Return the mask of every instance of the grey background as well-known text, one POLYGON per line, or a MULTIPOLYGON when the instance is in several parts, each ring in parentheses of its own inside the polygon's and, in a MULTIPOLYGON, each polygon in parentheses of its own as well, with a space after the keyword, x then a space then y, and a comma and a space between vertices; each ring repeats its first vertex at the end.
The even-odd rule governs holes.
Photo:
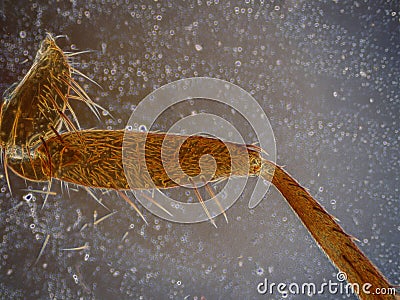
MULTIPOLYGON (((128 4, 124 1, 107 2, 71 1, 52 2, 0 1, 0 92, 21 79, 31 65, 39 44, 47 31, 69 37, 58 41, 64 50, 95 50, 76 57, 77 68, 101 84, 103 90, 83 79, 79 81, 93 99, 112 112, 116 119, 105 116, 99 122, 84 105, 74 102, 82 128, 122 129, 136 104, 157 87, 175 80, 195 76, 208 76, 231 81, 251 93, 267 112, 276 137, 278 161, 318 199, 326 209, 340 219, 346 231, 360 239, 359 246, 393 283, 399 284, 399 123, 400 11, 398 1, 361 1, 229 1, 145 1, 128 4)), ((134 211, 113 192, 94 191, 115 214, 97 226, 92 225, 80 232, 83 224, 92 222, 95 210, 100 218, 108 213, 80 187, 61 188, 60 183, 54 181, 53 188, 59 195, 50 197, 42 211, 43 195, 35 194, 35 201, 25 202, 26 188, 42 189, 44 185, 31 183, 12 175, 13 198, 9 193, 5 180, 1 178, 0 209, 0 297, 4 299, 77 299, 113 299, 192 298, 222 299, 231 298, 266 299, 271 297, 257 295, 256 286, 267 277, 270 282, 296 283, 335 281, 336 270, 322 253, 280 195, 272 188, 264 201, 253 210, 248 210, 246 194, 227 212, 230 222, 226 225, 221 215, 217 220, 218 230, 208 222, 190 225, 166 222, 144 212, 150 225, 146 226, 134 211), (37 265, 33 265, 47 234, 52 236, 37 265), (60 249, 80 246, 89 243, 90 248, 82 251, 64 251, 60 249)), ((237 126, 248 143, 255 142, 250 126, 230 110, 204 101, 188 102, 165 113, 152 130, 166 130, 181 116, 196 111, 217 113, 237 126)), ((193 194, 183 190, 169 192, 193 202, 193 194)), ((346 296, 323 294, 317 298, 335 299, 346 296)), ((288 298, 305 299, 304 294, 288 298)))

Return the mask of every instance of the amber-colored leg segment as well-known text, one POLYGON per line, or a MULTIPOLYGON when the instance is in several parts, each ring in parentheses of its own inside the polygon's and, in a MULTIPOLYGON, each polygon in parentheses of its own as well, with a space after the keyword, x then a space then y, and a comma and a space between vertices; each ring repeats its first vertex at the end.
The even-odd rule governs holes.
POLYGON ((358 285, 360 290, 359 299, 396 299, 394 295, 379 295, 375 294, 375 290, 384 288, 388 289, 393 287, 377 268, 362 252, 355 243, 353 237, 345 233, 341 227, 329 213, 292 177, 282 168, 267 160, 263 160, 261 173, 260 175, 267 180, 271 181, 284 197, 318 244, 333 263, 340 271, 347 273, 348 282, 358 285), (370 294, 363 292, 363 285, 368 288, 370 294))

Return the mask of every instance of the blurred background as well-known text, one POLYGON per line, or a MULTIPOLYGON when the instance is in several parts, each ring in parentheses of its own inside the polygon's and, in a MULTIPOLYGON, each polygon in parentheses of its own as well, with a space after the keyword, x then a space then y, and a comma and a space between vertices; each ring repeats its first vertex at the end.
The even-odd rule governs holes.
MULTIPOLYGON (((82 128, 122 129, 139 101, 160 86, 179 79, 197 76, 206 76, 230 81, 252 94, 268 115, 276 137, 277 159, 329 212, 338 218, 345 231, 359 239, 358 245, 392 283, 399 284, 399 137, 400 7, 398 1, 276 1, 119 1, 6 1, 0 2, 0 93, 15 82, 20 81, 29 69, 46 32, 67 36, 56 40, 64 51, 93 50, 74 58, 75 67, 97 82, 102 89, 81 77, 75 77, 95 102, 109 110, 116 119, 103 115, 100 121, 81 103, 73 102, 82 128)), ((229 224, 221 216, 216 219, 217 229, 208 222, 187 225, 167 222, 142 209, 150 225, 145 224, 131 207, 114 192, 93 191, 114 214, 94 227, 92 220, 109 214, 82 188, 70 185, 67 189, 54 180, 52 190, 58 194, 50 197, 42 210, 44 196, 25 189, 44 189, 46 184, 31 183, 11 174, 12 197, 2 171, 0 201, 0 299, 95 299, 202 299, 281 299, 281 294, 259 295, 256 286, 265 280, 276 283, 336 282, 336 270, 315 243, 280 194, 272 186, 262 203, 253 210, 248 210, 249 190, 227 211, 229 224), (48 243, 36 266, 35 261, 47 236, 48 243), (62 250, 85 245, 85 249, 74 251, 62 250)), ((181 117, 192 113, 207 112, 218 114, 239 128, 247 144, 255 142, 251 129, 236 112, 223 106, 213 107, 205 101, 187 101, 159 118, 152 129, 165 131, 181 117)), ((194 201, 192 193, 180 189, 171 192, 185 201, 194 201)), ((318 299, 349 298, 345 295, 319 294, 318 299)), ((289 295, 288 299, 305 299, 307 295, 289 295)))

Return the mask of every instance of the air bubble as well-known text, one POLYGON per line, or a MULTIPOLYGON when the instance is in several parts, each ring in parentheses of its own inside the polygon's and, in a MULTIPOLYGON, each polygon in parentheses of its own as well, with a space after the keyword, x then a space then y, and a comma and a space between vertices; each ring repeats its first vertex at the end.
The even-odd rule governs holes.
POLYGON ((25 201, 30 202, 31 201, 33 197, 32 193, 28 193, 28 194, 23 196, 23 198, 25 201))
POLYGON ((75 274, 73 274, 73 278, 76 284, 78 284, 79 280, 78 281, 78 276, 75 274))

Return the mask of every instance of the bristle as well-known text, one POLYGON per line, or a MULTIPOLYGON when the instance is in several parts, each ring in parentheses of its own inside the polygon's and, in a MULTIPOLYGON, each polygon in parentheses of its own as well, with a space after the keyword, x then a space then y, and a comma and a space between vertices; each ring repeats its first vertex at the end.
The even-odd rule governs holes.
POLYGON ((201 196, 194 181, 193 182, 192 178, 189 178, 194 188, 195 193, 206 214, 211 223, 213 224, 216 229, 217 227, 217 226, 214 220, 210 214, 208 209, 205 204, 204 201, 201 196))
POLYGON ((115 212, 111 212, 108 214, 99 219, 98 219, 92 223, 94 224, 92 225, 97 225, 101 222, 105 220, 113 215, 117 213, 117 211, 113 211, 115 212))
POLYGON ((52 170, 52 165, 51 156, 49 151, 49 147, 48 149, 46 142, 43 137, 40 137, 41 140, 45 150, 47 156, 49 171, 49 176, 51 179, 53 175, 52 170))
POLYGON ((166 213, 172 217, 173 215, 166 209, 164 207, 158 203, 152 198, 147 195, 142 191, 141 193, 143 197, 144 197, 153 204, 160 208, 162 210, 166 213))
POLYGON ((99 204, 109 211, 111 211, 110 209, 99 200, 91 190, 90 188, 86 187, 84 187, 84 188, 89 195, 99 204))
POLYGON ((54 132, 62 144, 64 144, 64 140, 63 139, 56 129, 51 125, 50 126, 51 130, 54 132))
MULTIPOLYGON (((80 125, 77 117, 67 98, 65 97, 56 85, 53 85, 53 87, 61 98, 71 113, 74 119, 74 120, 77 124, 79 131, 80 129, 80 125)), ((58 106, 57 107, 57 109, 65 121, 66 122, 76 131, 77 130, 67 116, 60 110, 58 106)), ((55 102, 53 98, 53 102, 57 105, 55 102)))
POLYGON ((87 96, 85 92, 83 94, 82 92, 82 88, 74 81, 71 82, 75 83, 71 85, 72 90, 80 97, 74 99, 80 100, 86 103, 95 115, 96 115, 97 119, 100 119, 100 117, 99 113, 96 108, 93 101, 87 96))
POLYGON ((210 196, 214 199, 215 197, 215 200, 221 212, 224 216, 226 223, 228 223, 228 220, 227 215, 225 211, 215 194, 210 186, 205 179, 204 176, 201 176, 201 178, 203 182, 205 185, 205 187, 210 196))
MULTIPOLYGON (((43 138, 44 137, 40 137, 41 140, 46 152, 48 160, 49 168, 49 178, 47 191, 51 191, 52 181, 53 174, 52 171, 52 165, 51 156, 49 150, 45 141, 43 138)), ((47 201, 49 194, 50 193, 47 193, 44 200, 42 207, 42 209, 43 209, 47 201)))
POLYGON ((143 215, 135 204, 122 192, 118 190, 117 189, 117 193, 129 204, 130 204, 143 220, 148 226, 148 223, 146 219, 145 219, 143 215))
POLYGON ((64 52, 68 57, 72 57, 78 55, 84 54, 87 53, 92 53, 96 51, 92 50, 81 50, 83 51, 75 52, 64 52))
POLYGON ((26 148, 28 155, 29 160, 33 171, 35 176, 36 179, 37 177, 36 169, 34 167, 33 159, 27 146, 26 147, 26 148))
MULTIPOLYGON (((49 99, 53 104, 54 107, 57 111, 62 119, 65 123, 64 123, 69 130, 69 131, 73 131, 77 132, 78 130, 71 121, 59 107, 56 102, 54 98, 50 95, 49 94, 49 99), (69 125, 71 127, 68 127, 69 125), (68 123, 68 126, 67 125, 68 123)), ((68 109, 69 108, 69 104, 67 99, 66 101, 68 109)), ((77 125, 79 126, 79 124, 77 121, 77 125)), ((74 113, 73 115, 75 115, 74 113)), ((73 113, 73 110, 72 111, 73 113)), ((76 119, 76 116, 75 117, 76 119)), ((80 130, 80 127, 79 128, 80 130)))
POLYGON ((7 158, 5 152, 3 152, 2 155, 2 157, 4 165, 4 171, 7 184, 10 194, 12 197, 12 192, 9 178, 8 169, 7 158))
POLYGON ((91 82, 100 88, 103 89, 97 82, 90 78, 86 75, 78 70, 72 67, 71 69, 72 73, 74 73, 83 77, 91 82))
POLYGON ((94 112, 98 117, 99 120, 99 113, 97 109, 98 108, 102 110, 102 111, 106 111, 108 114, 108 111, 104 108, 98 104, 91 100, 91 99, 80 85, 72 78, 71 77, 71 82, 73 87, 75 85, 77 89, 81 92, 82 98, 85 99, 86 102, 93 106, 96 112, 94 112))
POLYGON ((36 265, 41 257, 45 249, 50 237, 50 233, 49 235, 48 233, 44 241, 40 251, 35 261, 34 265, 36 265))
POLYGON ((60 38, 66 38, 67 40, 67 35, 56 35, 58 36, 54 36, 54 40, 56 40, 60 38))

